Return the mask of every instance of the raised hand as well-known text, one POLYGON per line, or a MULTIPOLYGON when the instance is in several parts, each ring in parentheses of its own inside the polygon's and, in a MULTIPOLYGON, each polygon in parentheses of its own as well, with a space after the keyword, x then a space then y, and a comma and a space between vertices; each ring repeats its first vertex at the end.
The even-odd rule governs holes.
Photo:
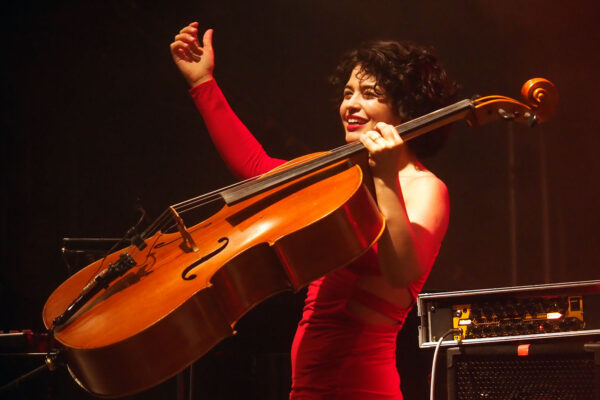
POLYGON ((209 29, 204 33, 201 46, 198 40, 198 22, 194 22, 181 29, 170 46, 172 56, 175 63, 190 86, 193 87, 199 84, 213 79, 214 61, 214 54, 212 46, 212 40, 213 30, 209 29))

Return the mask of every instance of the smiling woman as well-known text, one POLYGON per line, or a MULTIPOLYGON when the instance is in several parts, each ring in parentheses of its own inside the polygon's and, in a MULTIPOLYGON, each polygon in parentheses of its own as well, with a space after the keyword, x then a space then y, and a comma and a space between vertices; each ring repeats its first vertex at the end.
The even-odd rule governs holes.
MULTIPOLYGON (((331 80, 342 96, 339 111, 347 142, 361 142, 368 151, 375 197, 386 225, 377 243, 347 266, 312 282, 309 286, 302 318, 298 325, 292 348, 292 378, 291 399, 401 399, 400 381, 396 366, 396 337, 431 269, 446 231, 449 217, 448 195, 445 184, 422 165, 415 150, 405 144, 393 126, 451 103, 456 88, 432 55, 421 47, 391 42, 373 42, 345 55, 331 80)), ((249 178, 266 172, 282 164, 283 160, 270 157, 230 108, 213 76, 214 60, 211 29, 204 32, 201 45, 198 39, 198 23, 194 22, 181 30, 171 45, 172 57, 191 88, 190 92, 216 146, 229 168, 240 178, 249 178)))

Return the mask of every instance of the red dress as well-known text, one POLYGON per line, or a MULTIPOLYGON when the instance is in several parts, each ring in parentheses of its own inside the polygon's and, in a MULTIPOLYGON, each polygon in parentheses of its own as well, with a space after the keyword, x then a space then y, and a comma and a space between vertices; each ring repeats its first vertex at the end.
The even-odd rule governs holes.
MULTIPOLYGON (((355 282, 360 276, 381 274, 377 260, 377 249, 376 245, 364 255, 351 264, 313 282, 309 286, 302 317, 297 329, 291 350, 292 372, 292 388, 289 399, 300 400, 306 399, 381 400, 386 399, 401 400, 400 381, 396 365, 396 337, 410 308, 403 308, 356 287, 355 282), (397 320, 396 324, 366 324, 347 311, 346 306, 350 298, 397 320)), ((269 157, 262 147, 232 111, 215 81, 211 80, 192 88, 190 92, 198 109, 201 113, 214 143, 230 170, 239 178, 248 178, 264 173, 286 161, 269 157)), ((420 291, 428 273, 409 287, 414 299, 420 291)))

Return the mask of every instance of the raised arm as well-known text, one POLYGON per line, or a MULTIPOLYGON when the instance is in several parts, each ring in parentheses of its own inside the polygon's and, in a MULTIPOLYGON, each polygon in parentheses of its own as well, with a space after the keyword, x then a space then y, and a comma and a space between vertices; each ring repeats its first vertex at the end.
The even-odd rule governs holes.
POLYGON ((235 176, 241 179, 249 178, 264 173, 286 161, 270 157, 260 144, 232 110, 213 77, 214 65, 214 53, 212 45, 213 30, 209 29, 203 34, 202 47, 198 41, 198 22, 193 22, 181 30, 171 45, 171 52, 175 63, 190 86, 190 93, 204 120, 212 140, 224 161, 235 176))

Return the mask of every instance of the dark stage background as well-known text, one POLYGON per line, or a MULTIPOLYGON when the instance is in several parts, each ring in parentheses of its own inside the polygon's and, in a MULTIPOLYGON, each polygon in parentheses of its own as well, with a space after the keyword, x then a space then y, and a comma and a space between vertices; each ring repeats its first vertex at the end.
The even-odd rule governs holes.
MULTIPOLYGON (((600 90, 598 75, 597 14, 595 2, 532 1, 506 2, 468 1, 231 1, 208 2, 172 0, 167 2, 114 0, 99 2, 57 1, 4 2, 2 85, 2 200, 0 268, 0 330, 29 329, 42 332, 41 312, 46 298, 68 275, 59 251, 62 237, 113 237, 121 234, 138 219, 134 205, 139 196, 152 221, 168 205, 234 182, 209 141, 202 121, 187 94, 187 87, 170 58, 169 45, 175 33, 191 20, 215 29, 216 77, 233 107, 271 154, 285 159, 338 146, 344 139, 326 79, 341 53, 363 40, 374 38, 407 39, 434 46, 451 76, 462 85, 462 96, 499 94, 518 98, 521 84, 531 77, 543 76, 555 83, 561 96, 558 111, 550 121, 535 128, 514 126, 516 230, 510 231, 509 124, 497 122, 472 132, 464 123, 457 124, 452 138, 442 153, 425 163, 449 185, 452 210, 450 227, 426 290, 453 290, 598 279, 600 231, 599 146, 600 114, 595 100, 600 90), (511 231, 515 234, 516 247, 511 247, 511 231)), ((265 391, 278 374, 266 377, 264 365, 285 371, 287 352, 302 303, 302 294, 272 298, 241 321, 239 336, 223 343, 194 369, 205 398, 266 398, 265 391)), ((416 349, 416 321, 411 321, 401 336, 399 347, 406 399, 424 397, 430 353, 416 349)), ((36 379, 14 396, 28 398, 90 398, 62 372, 36 379)), ((176 390, 172 380, 136 398, 163 398, 176 390)), ((25 372, 24 362, 2 359, 4 377, 25 372)))

